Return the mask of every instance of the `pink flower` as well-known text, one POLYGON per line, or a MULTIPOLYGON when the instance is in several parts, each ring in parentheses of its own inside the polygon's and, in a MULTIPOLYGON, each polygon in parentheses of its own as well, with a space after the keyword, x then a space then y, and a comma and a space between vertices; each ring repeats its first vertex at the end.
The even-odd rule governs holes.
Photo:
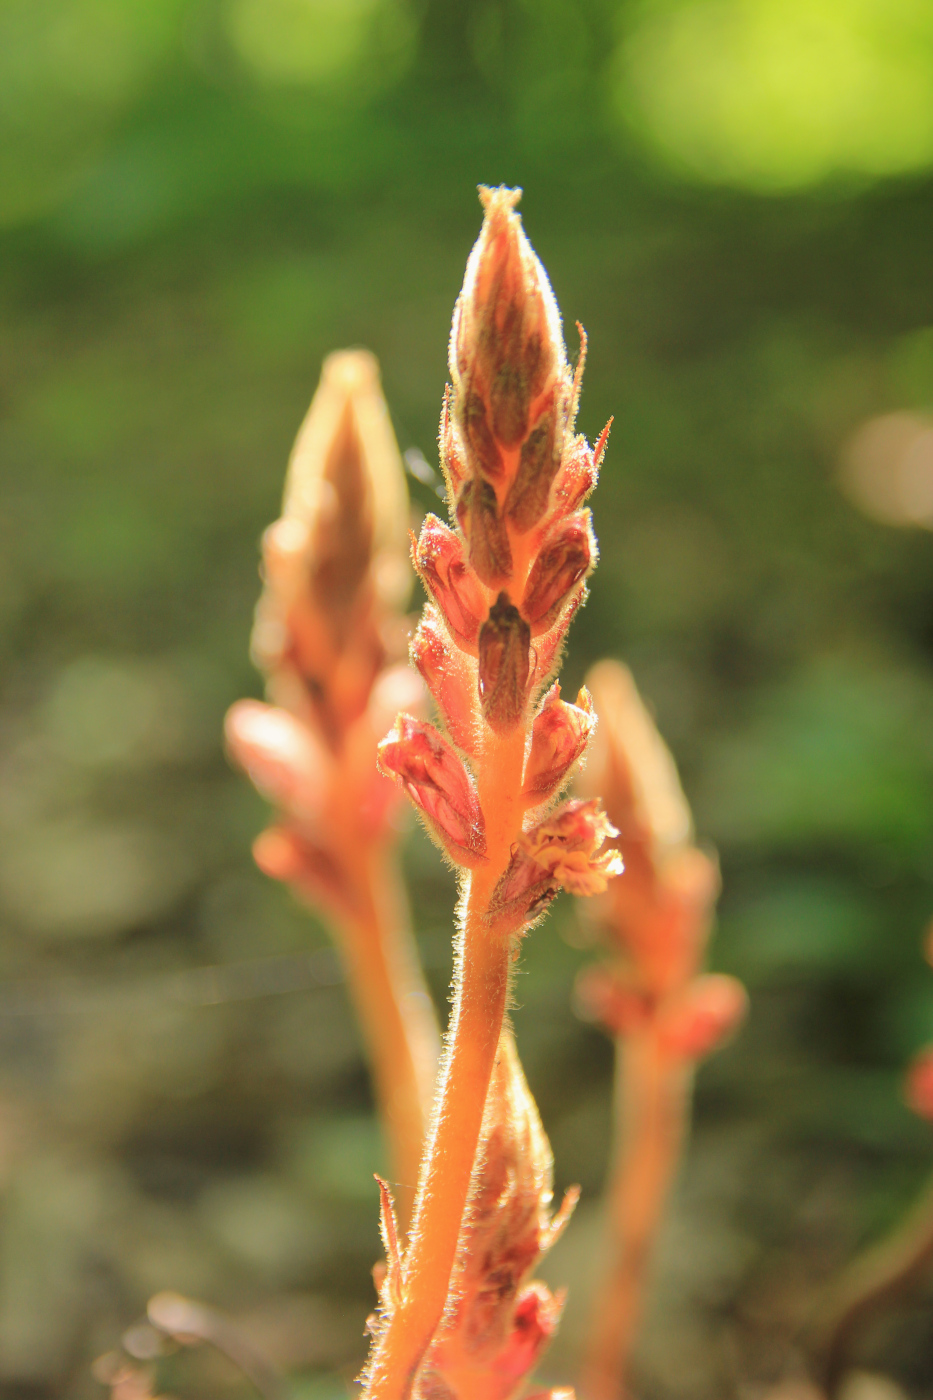
POLYGON ((400 713, 394 728, 378 747, 378 761, 381 772, 396 778, 411 799, 426 817, 429 827, 459 865, 471 866, 484 858, 486 846, 484 819, 471 778, 455 750, 432 725, 400 713))
POLYGON ((596 800, 584 801, 577 799, 567 803, 556 813, 523 835, 519 847, 558 884, 574 894, 585 896, 601 893, 607 888, 609 879, 622 873, 622 862, 618 852, 613 850, 598 854, 605 841, 619 835, 596 800))
POLYGON ((461 648, 475 654, 480 623, 487 613, 486 598, 479 583, 466 562, 461 539, 432 513, 424 519, 420 536, 413 552, 413 562, 444 619, 454 639, 461 648))
POLYGON ((617 835, 597 801, 572 800, 554 814, 523 834, 514 850, 510 864, 494 892, 490 906, 490 918, 505 931, 517 927, 542 911, 561 887, 580 897, 602 893, 611 878, 622 873, 622 859, 615 850, 599 853, 605 841, 617 835))
POLYGON ((560 684, 555 684, 547 694, 533 724, 531 749, 526 769, 524 785, 525 796, 542 802, 555 793, 584 752, 596 725, 596 718, 591 699, 585 687, 578 693, 576 705, 560 700, 560 684))

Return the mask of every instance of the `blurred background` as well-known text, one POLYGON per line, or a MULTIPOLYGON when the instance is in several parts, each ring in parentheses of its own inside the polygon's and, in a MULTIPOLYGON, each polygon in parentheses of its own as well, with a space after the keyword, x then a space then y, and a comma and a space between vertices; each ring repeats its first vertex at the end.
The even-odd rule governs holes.
MULTIPOLYGON (((699 1073, 695 1132, 664 1241, 638 1371, 644 1395, 682 1400, 754 1394, 796 1365, 796 1333, 821 1282, 899 1215, 933 1165, 933 1140, 899 1098, 904 1062, 933 1032, 933 977, 919 950, 933 895, 933 8, 918 0, 1 0, 0 32, 0 1395, 28 1400, 104 1395, 88 1367, 165 1287, 220 1305, 315 1400, 343 1397, 360 1361, 378 1243, 373 1172, 382 1158, 358 1039, 324 930, 251 866, 264 805, 224 761, 220 724, 230 701, 260 689, 247 657, 260 531, 276 515, 288 450, 330 348, 364 343, 378 354, 400 444, 433 461, 450 315, 480 218, 476 182, 522 184, 525 223, 568 321, 586 324, 591 346, 580 424, 591 438, 616 415, 595 509, 603 560, 572 636, 567 682, 606 652, 626 658, 680 764, 702 838, 719 847, 725 882, 712 965, 747 979, 753 1014, 741 1038, 699 1073)), ((611 1048, 569 1010, 569 983, 584 960, 569 900, 526 945, 516 1018, 521 1049, 555 1149, 558 1185, 581 1181, 584 1204, 546 1272, 572 1288, 567 1324, 544 1369, 551 1381, 572 1376, 608 1143, 611 1048)), ((933 1391, 933 1294, 919 1295, 864 1339, 864 1363, 889 1370, 912 1395, 933 1391)), ((413 831, 406 852, 422 954, 442 1007, 449 977, 452 887, 431 846, 413 831)), ((165 1382, 182 1397, 247 1394, 230 1366, 182 1356, 165 1382)), ((415 506, 433 505, 431 486, 411 481, 415 506)))

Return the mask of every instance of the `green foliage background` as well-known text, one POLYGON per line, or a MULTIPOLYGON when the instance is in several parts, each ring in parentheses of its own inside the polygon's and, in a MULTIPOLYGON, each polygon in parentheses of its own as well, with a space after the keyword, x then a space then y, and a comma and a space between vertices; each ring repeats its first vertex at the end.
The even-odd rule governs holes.
MULTIPOLYGON (((381 1157, 359 1045, 325 933, 252 869, 248 848, 264 808, 221 754, 221 716, 233 698, 260 690, 247 658, 260 529, 276 515, 286 455, 328 349, 362 342, 378 353, 400 443, 433 458, 450 314, 479 221, 476 182, 522 184, 522 214, 568 321, 586 324, 591 350, 580 422, 591 437, 615 414, 610 453, 594 506, 603 557, 565 669, 571 685, 604 653, 627 659, 681 765, 701 835, 720 849, 725 883, 713 963, 748 980, 753 1017, 738 1041, 699 1074, 696 1132, 665 1241, 639 1366, 645 1394, 701 1400, 772 1380, 795 1363, 795 1337, 821 1281, 910 1201, 933 1156, 928 1133, 899 1102, 902 1065, 933 1032, 933 976, 918 951, 933 892, 933 551, 928 533, 889 530, 858 515, 834 484, 841 443, 869 415, 933 402, 932 186, 921 168, 875 184, 849 160, 780 194, 681 178, 621 112, 619 38, 642 11, 610 0, 230 0, 1 0, 0 42, 0 1393, 14 1397, 95 1395, 88 1365, 168 1286, 221 1305, 296 1375, 300 1395, 342 1395, 359 1359, 377 1242, 372 1174, 381 1157)), ((600 1232, 595 1204, 608 1147, 609 1046, 569 1010, 569 982, 582 961, 569 902, 527 944, 516 1019, 523 1056, 556 1151, 558 1184, 582 1181, 585 1201, 547 1276, 572 1285, 567 1325, 546 1374, 570 1377, 600 1232)), ((422 950, 442 1006, 449 970, 450 883, 426 843, 413 834, 407 856, 422 950)), ((865 1340, 865 1357, 920 1393, 933 1385, 933 1333, 922 1297, 865 1340)), ((241 1384, 221 1364, 184 1356, 162 1378, 176 1394, 233 1395, 241 1384)))

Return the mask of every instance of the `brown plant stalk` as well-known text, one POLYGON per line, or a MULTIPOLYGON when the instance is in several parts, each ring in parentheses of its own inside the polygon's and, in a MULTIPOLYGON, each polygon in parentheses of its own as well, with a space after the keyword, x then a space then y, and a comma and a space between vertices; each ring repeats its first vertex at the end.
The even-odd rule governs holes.
POLYGON ((371 1400, 407 1398, 446 1310, 454 1267, 466 1268, 458 1249, 507 1005, 510 971, 518 940, 562 885, 582 895, 604 889, 620 861, 599 851, 611 829, 595 801, 553 804, 590 737, 593 721, 586 694, 566 705, 556 685, 540 699, 557 663, 571 617, 582 601, 596 554, 588 511, 580 508, 594 485, 606 434, 593 450, 573 430, 583 358, 575 376, 568 367, 556 301, 515 211, 519 191, 480 189, 486 217, 455 309, 449 359, 453 387, 445 399, 439 441, 454 529, 428 515, 412 555, 430 598, 412 645, 412 658, 434 696, 446 733, 403 713, 380 749, 380 764, 408 793, 450 861, 462 872, 452 1013, 408 1247, 386 1275, 365 1386, 371 1400))
POLYGON ((627 669, 607 660, 593 668, 586 679, 600 723, 587 766, 577 786, 585 793, 599 789, 617 834, 614 843, 624 860, 625 872, 590 909, 609 956, 580 975, 576 995, 583 1014, 602 1023, 615 1040, 616 1059, 614 1117, 616 1138, 607 1186, 607 1265, 596 1287, 581 1388, 587 1400, 617 1400, 627 1389, 631 1352, 641 1318, 652 1251, 679 1158, 689 1114, 693 1068, 740 1020, 747 1004, 744 990, 734 978, 700 973, 719 883, 716 863, 692 845, 692 820, 672 759, 641 700, 627 669))
POLYGON ((407 1220, 413 1198, 430 1107, 438 1041, 435 1020, 415 952, 397 861, 396 790, 376 769, 376 744, 400 704, 420 704, 417 677, 392 659, 403 652, 408 623, 401 611, 412 581, 406 556, 408 503, 404 475, 372 355, 361 351, 330 355, 290 459, 282 515, 263 538, 264 590, 257 609, 251 652, 266 677, 269 704, 245 700, 232 706, 225 725, 229 751, 278 810, 276 822, 254 844, 255 858, 266 874, 286 882, 307 903, 324 914, 334 933, 368 1051, 401 1206, 407 1220))

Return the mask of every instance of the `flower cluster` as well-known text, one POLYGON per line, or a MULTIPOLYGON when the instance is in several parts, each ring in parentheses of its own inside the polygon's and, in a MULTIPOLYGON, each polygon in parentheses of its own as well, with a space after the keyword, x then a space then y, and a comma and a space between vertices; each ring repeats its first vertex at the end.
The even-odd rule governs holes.
POLYGON ((536 913, 561 885, 578 893, 596 893, 622 867, 617 857, 597 854, 610 829, 595 804, 572 805, 559 817, 544 814, 584 752, 594 726, 593 710, 585 690, 574 705, 563 702, 555 685, 534 713, 534 703, 556 666, 572 616, 585 597, 586 581, 597 557, 586 499, 595 484, 607 433, 594 450, 573 431, 584 355, 574 376, 568 366, 557 307, 545 273, 526 239, 515 209, 519 191, 482 189, 485 223, 472 254, 454 317, 450 345, 451 390, 446 394, 440 428, 440 450, 451 509, 452 527, 429 513, 411 555, 430 599, 411 645, 411 657, 438 706, 447 734, 405 713, 380 748, 380 768, 397 778, 454 864, 472 870, 488 862, 488 815, 481 805, 474 772, 500 741, 522 732, 532 718, 531 744, 518 798, 523 810, 542 817, 528 825, 489 905, 489 915, 511 932, 536 913))
POLYGON ((408 623, 401 610, 413 580, 406 556, 408 503, 404 474, 372 355, 357 351, 330 355, 289 463, 282 517, 266 531, 263 541, 264 590, 257 608, 252 649, 272 703, 244 700, 232 706, 225 723, 229 751, 276 810, 275 824, 254 843, 255 860, 267 875, 284 881, 330 920, 369 1051, 383 1123, 408 1216, 430 1104, 438 1041, 432 1010, 418 967, 393 854, 398 793, 376 768, 376 745, 401 704, 417 710, 425 699, 419 678, 402 662, 408 623))
POLYGON ((406 1251, 394 1253, 390 1201, 382 1201, 388 1262, 365 1382, 367 1400, 406 1400, 411 1393, 505 1400, 516 1389, 555 1327, 560 1306, 541 1285, 526 1285, 527 1273, 550 1239, 545 1207, 550 1197, 549 1153, 509 1040, 501 1040, 515 940, 562 887, 582 895, 603 892, 622 866, 617 852, 602 849, 614 830, 596 801, 558 801, 592 735, 596 718, 586 690, 568 704, 552 680, 572 617, 582 602, 597 553, 586 501, 595 484, 609 428, 592 448, 574 429, 586 343, 574 374, 568 364, 556 301, 515 210, 520 191, 481 188, 485 217, 454 313, 449 352, 452 385, 445 394, 440 427, 440 456, 447 487, 450 524, 429 513, 411 554, 429 597, 409 652, 437 706, 442 729, 403 711, 379 749, 379 765, 411 798, 429 831, 462 875, 451 1028, 406 1251))
POLYGON ((360 891, 347 862, 348 854, 383 837, 394 802, 393 788, 374 771, 375 744, 400 703, 419 704, 418 684, 406 666, 391 663, 403 644, 401 609, 411 584, 405 554, 408 506, 403 470, 379 384, 378 366, 366 351, 333 353, 324 364, 321 382, 295 444, 289 466, 282 517, 266 530, 263 540, 264 590, 257 607, 251 653, 266 677, 271 705, 249 700, 234 704, 226 720, 227 743, 233 756, 280 813, 278 823, 258 839, 254 853, 264 872, 301 888, 316 903, 341 913, 355 910, 360 891))

